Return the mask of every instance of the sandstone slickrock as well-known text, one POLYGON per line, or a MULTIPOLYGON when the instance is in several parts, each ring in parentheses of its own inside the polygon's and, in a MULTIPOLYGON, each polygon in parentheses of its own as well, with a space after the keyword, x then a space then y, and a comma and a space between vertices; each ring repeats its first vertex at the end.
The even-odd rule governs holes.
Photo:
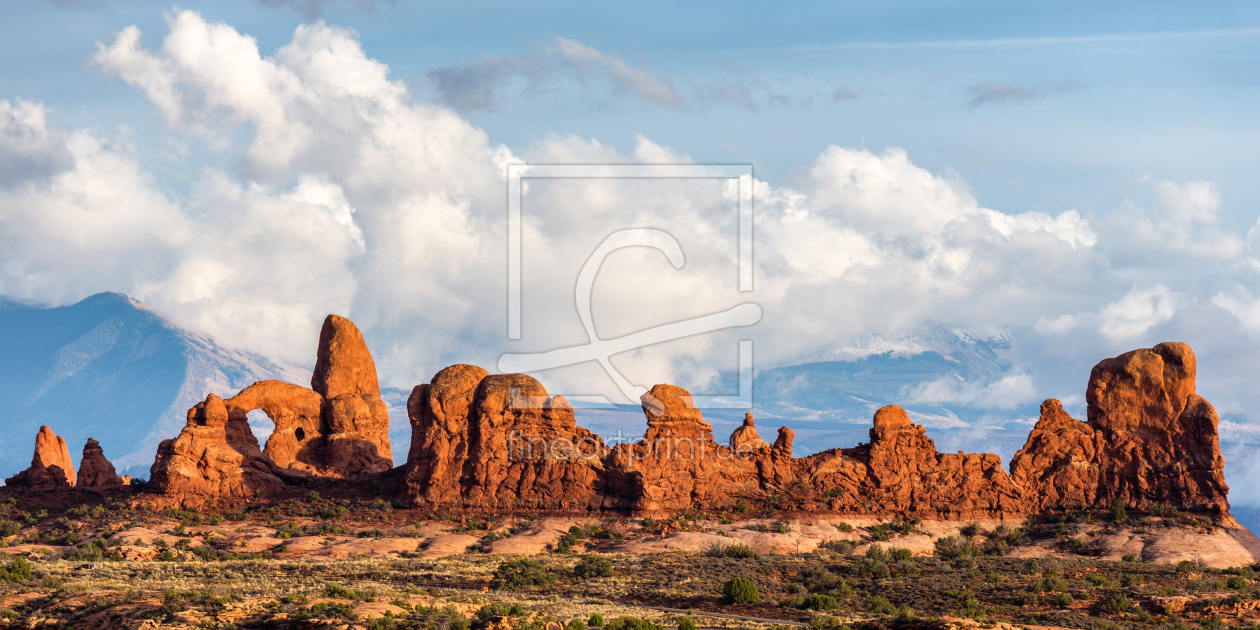
POLYGON ((115 487, 124 485, 123 478, 116 474, 114 466, 106 458, 102 448, 97 440, 89 438, 85 444, 77 476, 77 487, 94 488, 115 487))
POLYGON ((1132 508, 1145 508, 1154 503, 1166 503, 1184 510, 1227 512, 1227 492, 1217 431, 1218 417, 1212 405, 1195 393, 1196 359, 1189 345, 1169 342, 1104 360, 1092 369, 1086 395, 1088 422, 1080 423, 1064 413, 1058 400, 1044 402, 1041 417, 1024 448, 1012 459, 1012 475, 1028 497, 1030 510, 1106 507, 1116 500, 1132 508))
POLYGON ((65 439, 57 435, 46 425, 41 427, 37 434, 32 462, 29 468, 6 480, 6 486, 24 486, 34 489, 46 489, 75 486, 76 475, 65 439))
POLYGON ((329 314, 322 328, 311 389, 278 381, 261 381, 250 386, 225 401, 214 395, 190 410, 188 423, 177 438, 163 442, 151 471, 150 491, 181 497, 240 497, 282 489, 286 482, 299 483, 313 476, 357 478, 389 471, 393 466, 388 433, 388 406, 382 401, 373 359, 358 328, 346 318, 329 314), (261 409, 276 426, 262 451, 249 426, 249 413, 261 409))

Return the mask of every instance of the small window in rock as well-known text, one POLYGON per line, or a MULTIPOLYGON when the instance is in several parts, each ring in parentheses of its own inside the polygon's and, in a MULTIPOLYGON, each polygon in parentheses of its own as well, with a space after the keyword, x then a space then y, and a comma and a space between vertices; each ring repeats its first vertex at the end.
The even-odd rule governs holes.
POLYGON ((298 441, 301 441, 305 439, 305 434, 304 430, 299 426, 295 431, 295 436, 298 441))

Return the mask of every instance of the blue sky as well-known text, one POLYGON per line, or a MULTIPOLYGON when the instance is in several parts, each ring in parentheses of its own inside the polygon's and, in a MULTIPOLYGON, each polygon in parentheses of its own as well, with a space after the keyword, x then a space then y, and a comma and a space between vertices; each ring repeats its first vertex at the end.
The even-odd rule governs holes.
MULTIPOLYGON (((596 320, 621 333, 723 309, 749 297, 762 305, 766 317, 750 330, 760 360, 779 365, 826 353, 896 346, 924 326, 1009 331, 1017 340, 1008 371, 991 382, 933 387, 934 394, 1002 411, 1056 396, 1079 416, 1088 368, 1102 358, 1167 340, 1189 341, 1200 357, 1200 388, 1242 437, 1259 435, 1260 272, 1259 177, 1260 6, 1253 3, 797 3, 786 6, 746 3, 389 3, 268 0, 173 4, 67 0, 5 3, 0 55, 0 294, 61 305, 107 289, 134 295, 179 322, 233 345, 302 364, 326 312, 348 314, 364 328, 387 384, 406 388, 457 360, 491 366, 502 352, 542 350, 586 341, 571 304, 575 271, 609 229, 656 225, 684 240, 689 266, 676 272, 645 253, 613 256, 595 289, 596 320), (512 163, 680 162, 753 164, 757 182, 758 289, 750 296, 731 291, 723 191, 675 188, 538 189, 526 244, 531 293, 525 307, 532 338, 509 342, 504 334, 504 169, 512 163)), ((702 389, 730 366, 734 334, 680 341, 614 358, 624 373, 645 384, 667 380, 702 389)), ((610 384, 589 367, 543 376, 549 387, 603 388, 610 384)))

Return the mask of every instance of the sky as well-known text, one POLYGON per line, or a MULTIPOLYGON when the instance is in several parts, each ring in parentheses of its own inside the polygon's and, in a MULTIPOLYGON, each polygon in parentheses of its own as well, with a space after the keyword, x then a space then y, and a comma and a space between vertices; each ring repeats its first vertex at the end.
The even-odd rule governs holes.
MULTIPOLYGON (((738 364, 737 340, 752 339, 757 366, 790 365, 812 356, 901 339, 928 325, 1015 337, 1008 371, 987 382, 938 385, 934 395, 1002 410, 1056 396, 1079 416, 1089 368, 1103 358, 1168 340, 1188 341, 1199 356, 1199 389, 1228 421, 1221 431, 1260 443, 1260 205, 1257 201, 1260 4, 924 2, 755 4, 250 1, 163 3, 76 0, 4 1, 0 68, 0 294, 60 305, 106 290, 123 292, 224 343, 309 367, 320 322, 329 311, 349 316, 364 330, 386 385, 408 388, 456 361, 494 367, 501 354, 537 352, 588 343, 574 292, 579 272, 602 240, 620 229, 649 228, 669 233, 686 256, 681 269, 653 248, 618 249, 601 266, 589 301, 595 330, 605 339, 754 303, 762 312, 758 323, 624 351, 610 362, 636 386, 671 381, 702 392, 738 364), (738 188, 721 179, 569 179, 529 181, 522 199, 522 338, 507 338, 507 170, 509 164, 728 164, 752 167, 754 220, 754 290, 738 290, 738 188)), ((538 374, 552 391, 617 396, 609 371, 589 362, 538 374)))

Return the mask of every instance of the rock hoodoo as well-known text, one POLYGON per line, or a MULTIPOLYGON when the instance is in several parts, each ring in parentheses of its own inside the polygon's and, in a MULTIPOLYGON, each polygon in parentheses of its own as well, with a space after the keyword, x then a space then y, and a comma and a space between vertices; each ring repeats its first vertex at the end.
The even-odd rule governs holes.
POLYGON ((752 413, 746 413, 743 424, 732 433, 729 440, 729 445, 733 450, 740 451, 742 446, 743 452, 764 448, 770 448, 770 444, 761 439, 755 427, 752 413))
POLYGON ((124 485, 123 478, 116 474, 115 467, 106 459, 102 448, 97 440, 89 438, 85 444, 77 476, 77 487, 92 488, 116 487, 124 485))
POLYGON ((36 437, 34 454, 29 468, 6 480, 6 486, 24 486, 34 489, 46 489, 75 486, 76 475, 65 439, 57 435, 46 425, 41 427, 36 437))
POLYGON ((189 411, 188 423, 177 438, 162 443, 151 471, 151 490, 191 500, 195 497, 239 497, 282 489, 286 482, 299 482, 313 476, 356 478, 388 471, 393 465, 388 432, 389 423, 387 405, 382 401, 374 363, 359 330, 348 319, 330 314, 323 323, 311 389, 278 381, 260 381, 225 401, 213 394, 189 411), (275 429, 262 450, 249 427, 248 413, 261 409, 275 424, 275 429))
POLYGON ((1164 503, 1186 510, 1222 512, 1228 511, 1227 492, 1217 431, 1218 417, 1212 405, 1195 393, 1196 359, 1190 347, 1182 343, 1162 343, 1152 348, 1132 351, 1099 363, 1092 370, 1086 394, 1088 420, 1082 423, 1069 417, 1057 400, 1047 400, 1041 407, 1041 417, 1024 448, 1012 459, 1012 478, 1023 487, 1031 511, 1082 508, 1104 508, 1117 501, 1134 508, 1145 508, 1154 503, 1164 503))

